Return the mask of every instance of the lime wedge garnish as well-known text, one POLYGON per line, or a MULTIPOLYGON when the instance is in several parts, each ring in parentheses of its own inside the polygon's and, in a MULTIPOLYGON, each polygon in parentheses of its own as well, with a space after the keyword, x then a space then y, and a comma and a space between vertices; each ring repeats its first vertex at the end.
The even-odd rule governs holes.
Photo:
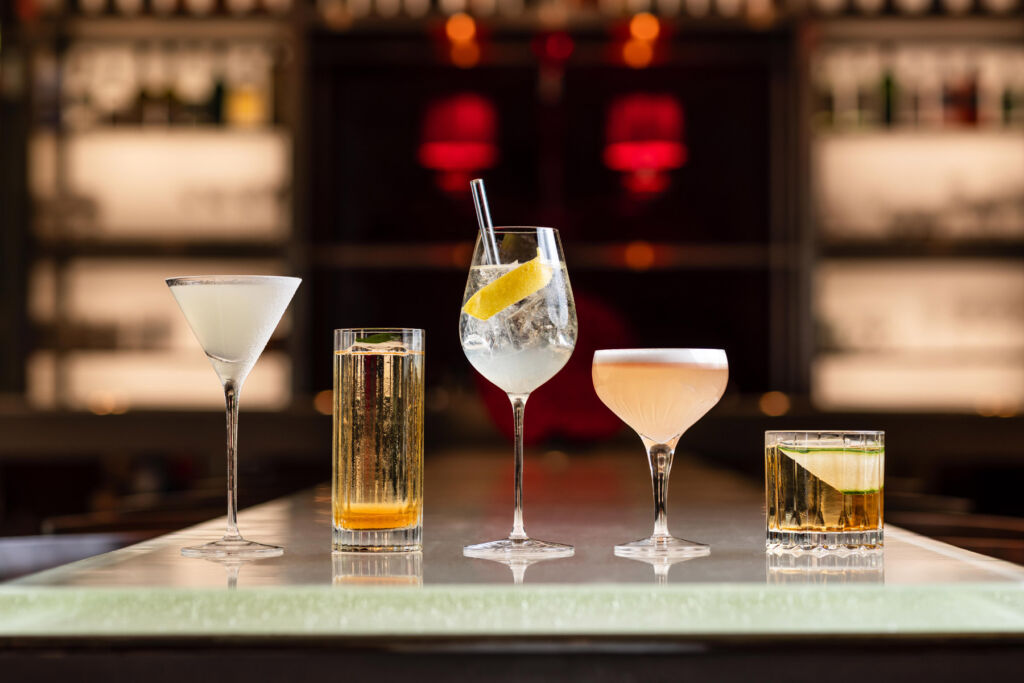
POLYGON ((881 460, 884 456, 884 448, 864 449, 804 449, 780 446, 779 450, 813 475, 844 494, 877 492, 881 487, 881 460))
POLYGON ((544 264, 539 256, 520 265, 477 291, 464 305, 463 312, 480 320, 487 320, 499 312, 537 292, 549 283, 553 274, 553 269, 550 265, 544 264))

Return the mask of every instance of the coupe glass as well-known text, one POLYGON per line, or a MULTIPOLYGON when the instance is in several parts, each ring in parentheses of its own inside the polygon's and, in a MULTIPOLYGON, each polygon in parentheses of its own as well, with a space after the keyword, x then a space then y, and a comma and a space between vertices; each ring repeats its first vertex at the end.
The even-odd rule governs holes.
POLYGON ((647 450, 653 482, 655 513, 654 530, 651 537, 615 546, 615 554, 624 557, 694 557, 708 554, 711 549, 707 545, 673 537, 668 531, 666 510, 668 482, 675 448, 681 435, 715 405, 724 393, 728 378, 728 366, 725 351, 717 349, 619 349, 596 351, 592 369, 595 390, 602 402, 639 434, 647 450))
POLYGON ((522 505, 523 453, 523 426, 525 405, 531 393, 561 370, 571 355, 577 339, 577 322, 574 302, 557 229, 542 227, 503 227, 494 229, 499 263, 491 263, 478 235, 464 296, 460 327, 461 345, 469 361, 480 374, 507 393, 512 405, 515 431, 514 462, 514 515, 512 531, 507 538, 464 547, 464 555, 496 560, 565 557, 573 554, 573 546, 531 539, 524 529, 522 505))
POLYGON ((182 548, 182 554, 191 557, 244 559, 280 555, 284 548, 248 541, 241 536, 237 528, 237 429, 239 396, 244 382, 266 345, 301 281, 295 277, 215 275, 168 278, 166 282, 222 383, 225 395, 227 426, 227 529, 223 538, 202 545, 182 548))

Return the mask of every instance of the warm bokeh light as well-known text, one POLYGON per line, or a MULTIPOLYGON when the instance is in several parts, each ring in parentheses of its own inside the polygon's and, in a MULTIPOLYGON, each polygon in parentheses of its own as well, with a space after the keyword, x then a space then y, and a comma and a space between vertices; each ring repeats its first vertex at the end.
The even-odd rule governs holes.
POLYGON ((622 46, 622 58, 625 64, 636 69, 644 68, 650 65, 653 59, 654 52, 653 47, 650 42, 642 40, 630 39, 622 46))
POLYGON ((124 414, 127 410, 127 404, 122 398, 112 392, 104 391, 95 391, 88 395, 88 406, 90 411, 97 415, 117 415, 124 414))
POLYGON ((643 241, 636 241, 628 243, 624 250, 623 257, 625 265, 631 269, 636 270, 648 270, 654 265, 656 253, 654 248, 650 243, 643 241))
POLYGON ((753 27, 759 29, 764 29, 769 27, 775 22, 776 16, 776 9, 773 0, 748 0, 746 12, 746 17, 749 24, 753 27))
POLYGON ((539 58, 548 62, 564 62, 570 57, 575 47, 573 40, 566 32, 559 31, 547 35, 534 44, 539 58))
POLYGON ((313 406, 316 411, 317 412, 324 415, 333 415, 333 390, 322 390, 315 395, 313 402, 313 406))
POLYGON ((770 391, 763 394, 760 398, 758 403, 760 411, 764 414, 773 417, 781 416, 787 414, 791 407, 791 402, 789 398, 785 393, 778 391, 770 391))
POLYGON ((454 43, 464 43, 473 40, 476 36, 477 29, 475 21, 472 17, 465 13, 459 12, 448 18, 445 25, 445 32, 448 39, 454 43))
MULTIPOLYGON (((461 268, 468 268, 471 262, 474 248, 473 244, 469 242, 460 242, 452 247, 451 252, 451 261, 454 266, 461 268)), ((468 186, 466 190, 468 193, 468 186)))
POLYGON ((629 28, 631 37, 636 40, 647 41, 653 41, 657 39, 660 33, 660 23, 657 17, 647 12, 642 12, 633 16, 630 21, 629 28))
POLYGON ((453 43, 450 49, 450 58, 452 63, 457 67, 466 69, 474 67, 479 63, 480 57, 480 49, 478 44, 474 41, 461 42, 453 43))

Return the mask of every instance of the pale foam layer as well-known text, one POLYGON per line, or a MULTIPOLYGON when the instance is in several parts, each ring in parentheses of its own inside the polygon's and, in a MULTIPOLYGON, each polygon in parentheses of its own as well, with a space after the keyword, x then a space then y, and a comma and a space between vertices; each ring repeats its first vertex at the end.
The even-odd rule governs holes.
POLYGON ((599 350, 595 352, 593 363, 598 364, 618 363, 671 364, 699 366, 709 368, 727 368, 728 364, 725 351, 720 349, 659 348, 661 349, 617 349, 599 350))

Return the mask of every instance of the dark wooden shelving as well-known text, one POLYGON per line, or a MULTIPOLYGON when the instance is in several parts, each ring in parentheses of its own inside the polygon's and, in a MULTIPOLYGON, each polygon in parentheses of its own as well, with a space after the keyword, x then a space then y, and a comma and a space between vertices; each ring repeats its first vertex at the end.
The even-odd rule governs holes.
POLYGON ((872 239, 873 240, 836 240, 822 243, 819 252, 825 258, 874 259, 959 259, 963 258, 978 259, 1017 259, 1024 258, 1024 240, 946 240, 908 241, 872 239))

